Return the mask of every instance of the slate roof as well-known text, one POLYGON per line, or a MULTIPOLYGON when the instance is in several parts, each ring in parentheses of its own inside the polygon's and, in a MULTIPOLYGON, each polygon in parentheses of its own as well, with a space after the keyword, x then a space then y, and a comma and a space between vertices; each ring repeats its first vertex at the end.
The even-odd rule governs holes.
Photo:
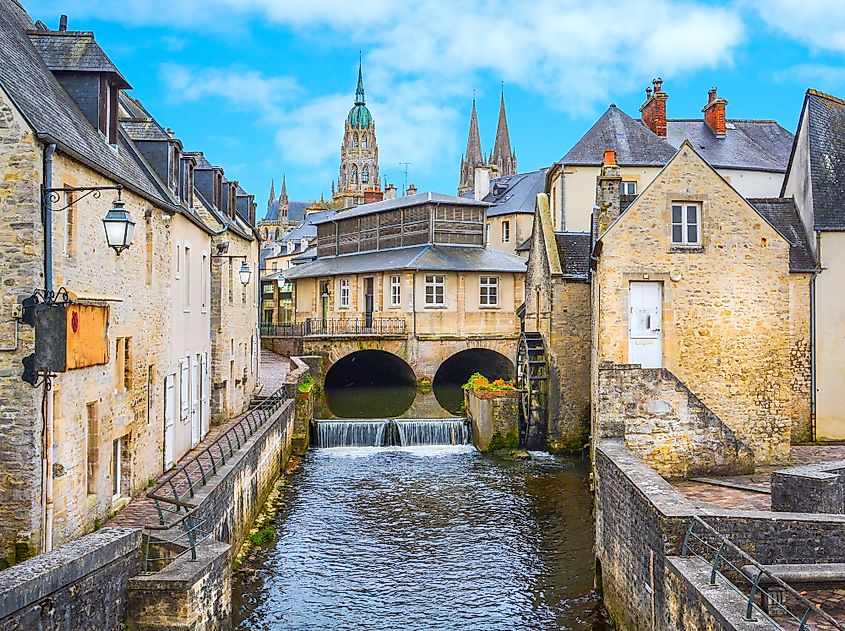
POLYGON ((533 236, 534 235, 530 236, 515 248, 516 252, 527 252, 531 250, 532 244, 532 240, 533 236))
POLYGON ((676 149, 666 141, 660 138, 638 120, 631 117, 620 109, 613 103, 587 132, 562 158, 561 163, 569 165, 602 165, 604 150, 612 149, 616 151, 617 163, 622 166, 663 166, 674 156, 676 149))
POLYGON ((491 191, 481 200, 492 204, 486 213, 489 218, 502 215, 518 213, 533 214, 536 201, 536 195, 545 191, 545 180, 548 169, 543 169, 536 171, 493 179, 491 183, 491 191))
POLYGON ((690 141, 695 150, 714 168, 725 168, 785 172, 788 162, 794 135, 774 121, 728 119, 726 137, 717 138, 703 120, 678 120, 668 119, 667 124, 667 141, 678 149, 685 139, 690 141))
POLYGON ((612 104, 608 109, 560 161, 565 165, 602 165, 604 150, 613 149, 617 152, 617 162, 622 166, 663 166, 671 159, 684 140, 688 139, 699 154, 715 168, 725 168, 785 172, 794 136, 775 121, 729 119, 725 138, 717 138, 702 119, 668 119, 667 124, 667 136, 665 140, 657 136, 638 119, 633 118, 612 104))
POLYGON ((790 272, 810 272, 815 270, 815 264, 812 249, 797 208, 792 198, 750 198, 746 200, 759 211, 790 243, 790 272))
POLYGON ((100 47, 95 40, 93 32, 75 31, 47 31, 38 29, 28 33, 34 47, 38 51, 48 68, 54 71, 68 71, 106 73, 114 74, 118 79, 118 87, 127 89, 132 87, 100 47))
POLYGON ((814 229, 819 231, 832 230, 845 230, 845 101, 815 90, 808 90, 804 103, 808 127, 807 134, 810 163, 810 175, 813 207, 814 229))
POLYGON ((117 150, 110 147, 89 122, 46 66, 26 34, 34 25, 25 12, 14 0, 0 0, 0 84, 35 131, 57 141, 59 150, 83 162, 159 206, 172 209, 175 203, 161 190, 138 160, 138 153, 131 150, 131 141, 122 133, 117 150))
POLYGON ((314 222, 315 224, 326 223, 330 221, 341 220, 354 217, 392 210, 400 208, 416 206, 431 203, 442 203, 469 206, 491 206, 488 202, 480 201, 432 192, 424 192, 412 195, 408 195, 389 200, 360 205, 349 209, 338 212, 335 216, 314 222))
POLYGON ((525 272, 527 262, 521 257, 490 249, 466 246, 445 246, 428 244, 423 245, 331 257, 320 257, 310 263, 303 264, 286 271, 286 276, 291 279, 394 270, 451 271, 525 272))
POLYGON ((587 280, 589 276, 589 268, 591 249, 591 233, 573 232, 555 232, 555 239, 564 276, 587 280))
MULTIPOLYGON (((305 215, 305 209, 315 202, 312 200, 290 200, 288 206, 288 218, 290 222, 295 222, 301 220, 305 215)), ((265 215, 262 221, 278 221, 279 217, 279 201, 278 198, 272 202, 265 215)))

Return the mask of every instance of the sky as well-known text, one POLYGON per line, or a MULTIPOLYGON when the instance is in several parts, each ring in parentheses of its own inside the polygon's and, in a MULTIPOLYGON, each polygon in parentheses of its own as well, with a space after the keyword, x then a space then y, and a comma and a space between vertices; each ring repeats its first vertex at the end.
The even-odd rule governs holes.
POLYGON ((652 78, 663 77, 669 118, 699 118, 711 86, 727 101, 728 118, 772 118, 791 131, 795 130, 805 90, 810 87, 845 97, 845 2, 829 0, 537 0, 357 0, 350 2, 307 0, 22 0, 31 16, 56 29, 60 13, 69 15, 69 30, 94 30, 98 41, 133 86, 133 92, 164 127, 172 128, 187 150, 199 150, 256 197, 261 217, 274 179, 277 193, 284 173, 291 199, 329 198, 331 182, 337 178, 344 119, 353 103, 359 57, 362 53, 367 104, 376 121, 381 176, 401 189, 407 162, 409 182, 424 190, 455 194, 467 135, 472 98, 476 96, 483 151, 490 152, 495 135, 500 93, 504 89, 511 140, 521 171, 536 170, 559 160, 612 102, 636 118, 652 78))

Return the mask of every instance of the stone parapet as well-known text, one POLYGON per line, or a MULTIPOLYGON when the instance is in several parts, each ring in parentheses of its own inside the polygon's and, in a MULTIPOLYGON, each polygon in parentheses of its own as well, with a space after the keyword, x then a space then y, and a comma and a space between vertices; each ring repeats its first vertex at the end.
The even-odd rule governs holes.
POLYGON ((840 514, 845 513, 845 460, 841 460, 790 468, 774 472, 771 479, 772 489, 772 510, 809 513, 825 513, 840 514))
POLYGON ((484 392, 464 390, 467 417, 472 427, 472 441, 476 448, 483 453, 506 449, 519 449, 519 423, 518 392, 484 392))

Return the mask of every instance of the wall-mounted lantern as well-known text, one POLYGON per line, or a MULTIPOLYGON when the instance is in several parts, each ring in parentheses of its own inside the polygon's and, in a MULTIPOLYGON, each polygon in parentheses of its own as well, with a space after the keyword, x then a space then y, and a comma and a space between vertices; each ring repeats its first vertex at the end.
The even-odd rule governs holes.
POLYGON ((108 245, 119 255, 131 245, 135 225, 130 214, 125 208, 125 204, 120 197, 124 186, 117 185, 113 186, 75 187, 59 187, 43 189, 43 203, 47 212, 61 212, 76 204, 82 199, 90 195, 95 198, 99 198, 103 190, 112 190, 117 191, 117 198, 114 202, 113 207, 102 220, 104 225, 108 245), (54 208, 53 204, 59 201, 63 193, 80 193, 84 193, 61 208, 54 208))
POLYGON ((245 287, 249 284, 251 276, 251 271, 245 259, 239 270, 240 281, 245 287))

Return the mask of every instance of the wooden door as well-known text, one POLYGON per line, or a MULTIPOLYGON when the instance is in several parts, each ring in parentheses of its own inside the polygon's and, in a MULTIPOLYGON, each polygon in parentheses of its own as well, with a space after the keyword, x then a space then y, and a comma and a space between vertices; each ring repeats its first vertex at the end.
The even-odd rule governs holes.
POLYGON ((639 364, 644 368, 659 368, 663 366, 662 347, 662 282, 651 282, 637 281, 630 283, 629 294, 629 354, 628 363, 639 364))

